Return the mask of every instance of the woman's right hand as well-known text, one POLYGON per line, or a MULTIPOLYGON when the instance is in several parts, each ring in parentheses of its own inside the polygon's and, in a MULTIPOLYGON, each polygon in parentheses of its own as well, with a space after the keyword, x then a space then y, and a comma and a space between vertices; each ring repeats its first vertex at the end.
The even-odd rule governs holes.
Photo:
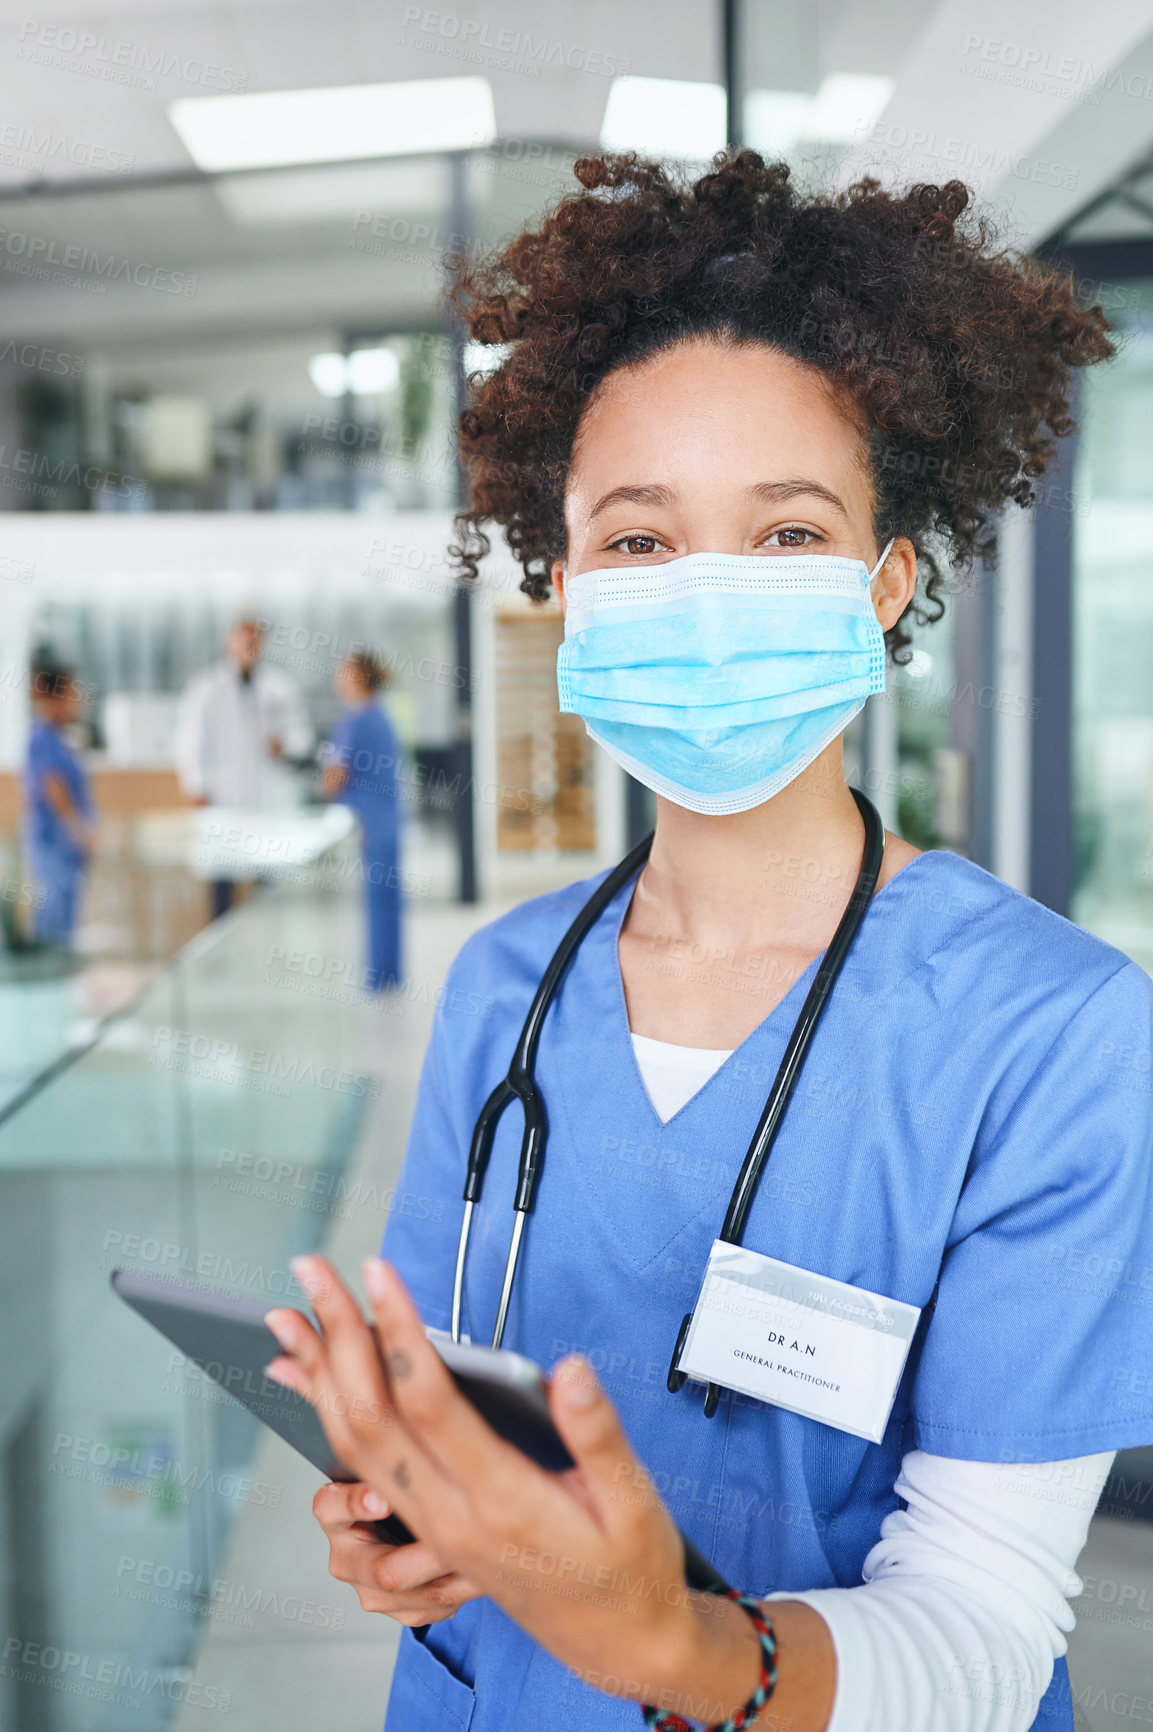
POLYGON ((376 1494, 362 1483, 327 1483, 314 1496, 312 1510, 330 1543, 329 1571, 334 1578, 352 1585, 364 1610, 384 1614, 409 1627, 436 1623, 452 1617, 460 1605, 480 1596, 480 1591, 458 1573, 447 1572, 433 1549, 421 1541, 397 1547, 380 1540, 369 1524, 387 1513, 376 1494))

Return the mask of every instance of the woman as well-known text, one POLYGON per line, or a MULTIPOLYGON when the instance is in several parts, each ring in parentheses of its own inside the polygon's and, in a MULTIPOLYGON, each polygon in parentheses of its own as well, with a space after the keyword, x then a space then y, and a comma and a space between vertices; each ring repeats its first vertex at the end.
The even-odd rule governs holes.
POLYGON ((84 886, 95 845, 95 811, 88 777, 81 760, 66 739, 65 729, 80 716, 84 698, 74 670, 42 655, 30 669, 30 701, 33 714, 24 769, 24 831, 28 862, 35 889, 34 937, 42 943, 72 946, 84 886))
MULTIPOLYGON (((423 1205, 395 1212, 366 1278, 382 1358, 346 1289, 321 1259, 300 1262, 325 1338, 291 1312, 272 1312, 280 1376, 308 1395, 361 1483, 317 1494, 334 1573, 404 1626, 387 1727, 607 1727, 706 1721, 820 1732, 1072 1728, 1065 1650, 1076 1559, 1115 1449, 1153 1440, 1141 1321, 1121 1272, 1153 1266, 1149 1093, 1124 1086, 1150 1046, 1150 982, 1127 958, 957 856, 885 837, 877 885, 817 1031, 743 1231, 744 1253, 918 1324, 902 1371, 892 1373, 863 1326, 860 1410, 806 1416, 818 1395, 768 1401, 744 1394, 760 1371, 725 1373, 712 1419, 697 1385, 666 1389, 670 1348, 698 1295, 731 1188, 800 1010, 863 866, 862 815, 841 774, 841 730, 883 680, 881 641, 900 653, 910 615, 938 616, 939 558, 962 564, 990 545, 993 514, 1023 503, 1065 431, 1071 370, 1111 355, 1100 309, 1080 310, 1066 279, 995 250, 956 183, 889 196, 869 180, 831 198, 798 196, 785 170, 743 150, 684 190, 658 165, 620 156, 577 162, 578 194, 459 284, 473 338, 511 347, 460 419, 472 490, 458 554, 475 572, 486 520, 502 524, 535 596, 555 583, 566 605, 561 702, 658 793, 655 841, 583 941, 543 1025, 536 1062, 551 1135, 512 1293, 504 1344, 552 1367, 551 1408, 577 1469, 549 1477, 494 1438, 450 1384, 420 1325, 448 1326, 464 1172, 475 1115, 503 1075, 542 971, 591 886, 539 897, 474 935, 453 965, 430 1045, 399 1194, 423 1205), (677 1525, 751 1605, 685 1590, 677 1525), (393 1549, 362 1525, 388 1507, 421 1539, 393 1549), (864 1412, 880 1391, 892 1408, 872 1442, 864 1412)), ((498 1130, 465 1270, 464 1326, 487 1341, 500 1294, 522 1131, 512 1112, 498 1130)))
POLYGON ((335 689, 347 706, 324 750, 323 793, 351 807, 360 817, 367 935, 366 990, 375 993, 401 984, 400 922, 398 746, 395 732, 377 697, 386 680, 385 671, 373 653, 362 651, 351 653, 336 670, 335 689))

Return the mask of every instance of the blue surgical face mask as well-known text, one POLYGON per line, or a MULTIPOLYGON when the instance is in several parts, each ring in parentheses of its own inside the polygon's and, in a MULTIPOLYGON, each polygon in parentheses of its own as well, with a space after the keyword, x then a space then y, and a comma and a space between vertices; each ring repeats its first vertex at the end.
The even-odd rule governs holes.
POLYGON ((565 638, 557 656, 560 709, 583 717, 589 735, 640 782, 684 808, 707 814, 736 813, 765 802, 800 774, 861 710, 867 697, 885 691, 885 644, 869 588, 894 543, 890 539, 872 572, 860 560, 824 555, 735 555, 701 552, 642 569, 613 567, 566 576, 565 638))

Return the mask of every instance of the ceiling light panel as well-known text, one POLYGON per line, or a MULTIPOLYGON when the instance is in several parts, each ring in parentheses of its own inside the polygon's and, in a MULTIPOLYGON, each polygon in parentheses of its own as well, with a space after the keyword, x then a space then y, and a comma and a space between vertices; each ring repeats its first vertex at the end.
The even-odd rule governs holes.
POLYGON ((178 99, 169 105, 168 116, 194 162, 207 172, 363 159, 473 148, 490 144, 496 135, 492 88, 485 77, 464 76, 379 84, 178 99))

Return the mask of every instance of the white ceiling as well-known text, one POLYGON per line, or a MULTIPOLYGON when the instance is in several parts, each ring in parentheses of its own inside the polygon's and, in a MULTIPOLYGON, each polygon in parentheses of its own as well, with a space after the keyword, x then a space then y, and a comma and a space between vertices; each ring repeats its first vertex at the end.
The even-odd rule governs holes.
MULTIPOLYGON (((168 0, 91 9, 54 0, 32 6, 5 0, 0 15, 0 109, 5 125, 29 126, 131 154, 137 173, 189 168, 190 161, 164 110, 174 98, 218 93, 234 81, 203 76, 208 64, 240 77, 251 92, 481 73, 493 84, 498 130, 507 137, 596 139, 607 95, 609 57, 649 76, 720 80, 720 41, 714 0, 496 0, 462 0, 437 8, 368 0, 335 0, 302 4, 295 0, 247 0, 227 5, 190 5, 168 0), (126 77, 148 82, 138 67, 175 54, 180 62, 156 76, 153 90, 104 78, 100 71, 116 71, 118 48, 126 77), (45 64, 71 29, 100 39, 104 45, 45 64), (452 33, 472 25, 472 59, 460 59, 452 33), (443 21, 448 35, 421 25, 443 21)), ((20 184, 28 174, 0 163, 0 184, 20 184)), ((73 178, 76 171, 49 163, 48 178, 73 178)))
POLYGON ((1153 0, 980 0, 940 0, 900 66, 893 95, 869 145, 841 164, 841 178, 870 169, 897 175, 915 161, 920 178, 945 180, 954 173, 971 185, 1000 216, 1008 238, 1031 246, 1053 231, 1153 144, 1153 0))
MULTIPOLYGON (((533 164, 511 152, 472 176, 477 222, 492 237, 531 219, 569 181, 567 149, 595 145, 613 72, 720 82, 720 0, 450 0, 436 9, 394 0, 248 0, 190 7, 185 0, 129 0, 97 12, 64 0, 0 0, 0 190, 95 181, 105 190, 0 197, 0 331, 87 347, 210 336, 226 330, 277 331, 408 319, 437 299, 445 218, 435 164, 410 162, 305 171, 303 179, 134 186, 139 177, 191 176, 193 167, 166 114, 168 103, 237 85, 255 91, 483 73, 493 85, 498 133, 504 141, 554 141, 533 164), (88 293, 73 269, 29 272, 27 248, 33 238, 40 249, 96 248, 132 265, 195 276, 193 292, 176 295, 146 283, 114 281, 88 293), (388 223, 426 223, 428 240, 366 247, 357 207, 388 223), (109 172, 109 152, 128 172, 109 172)), ((748 0, 753 29, 744 67, 749 86, 813 90, 827 71, 887 72, 896 82, 876 132, 843 165, 841 174, 872 168, 887 180, 966 178, 1005 219, 1012 240, 1038 241, 1153 145, 1153 0, 918 0, 748 0), (997 74, 1006 47, 1122 76, 1117 86, 1086 103, 1084 75, 1038 93, 997 74), (973 76, 976 60, 992 65, 993 77, 973 76)))

